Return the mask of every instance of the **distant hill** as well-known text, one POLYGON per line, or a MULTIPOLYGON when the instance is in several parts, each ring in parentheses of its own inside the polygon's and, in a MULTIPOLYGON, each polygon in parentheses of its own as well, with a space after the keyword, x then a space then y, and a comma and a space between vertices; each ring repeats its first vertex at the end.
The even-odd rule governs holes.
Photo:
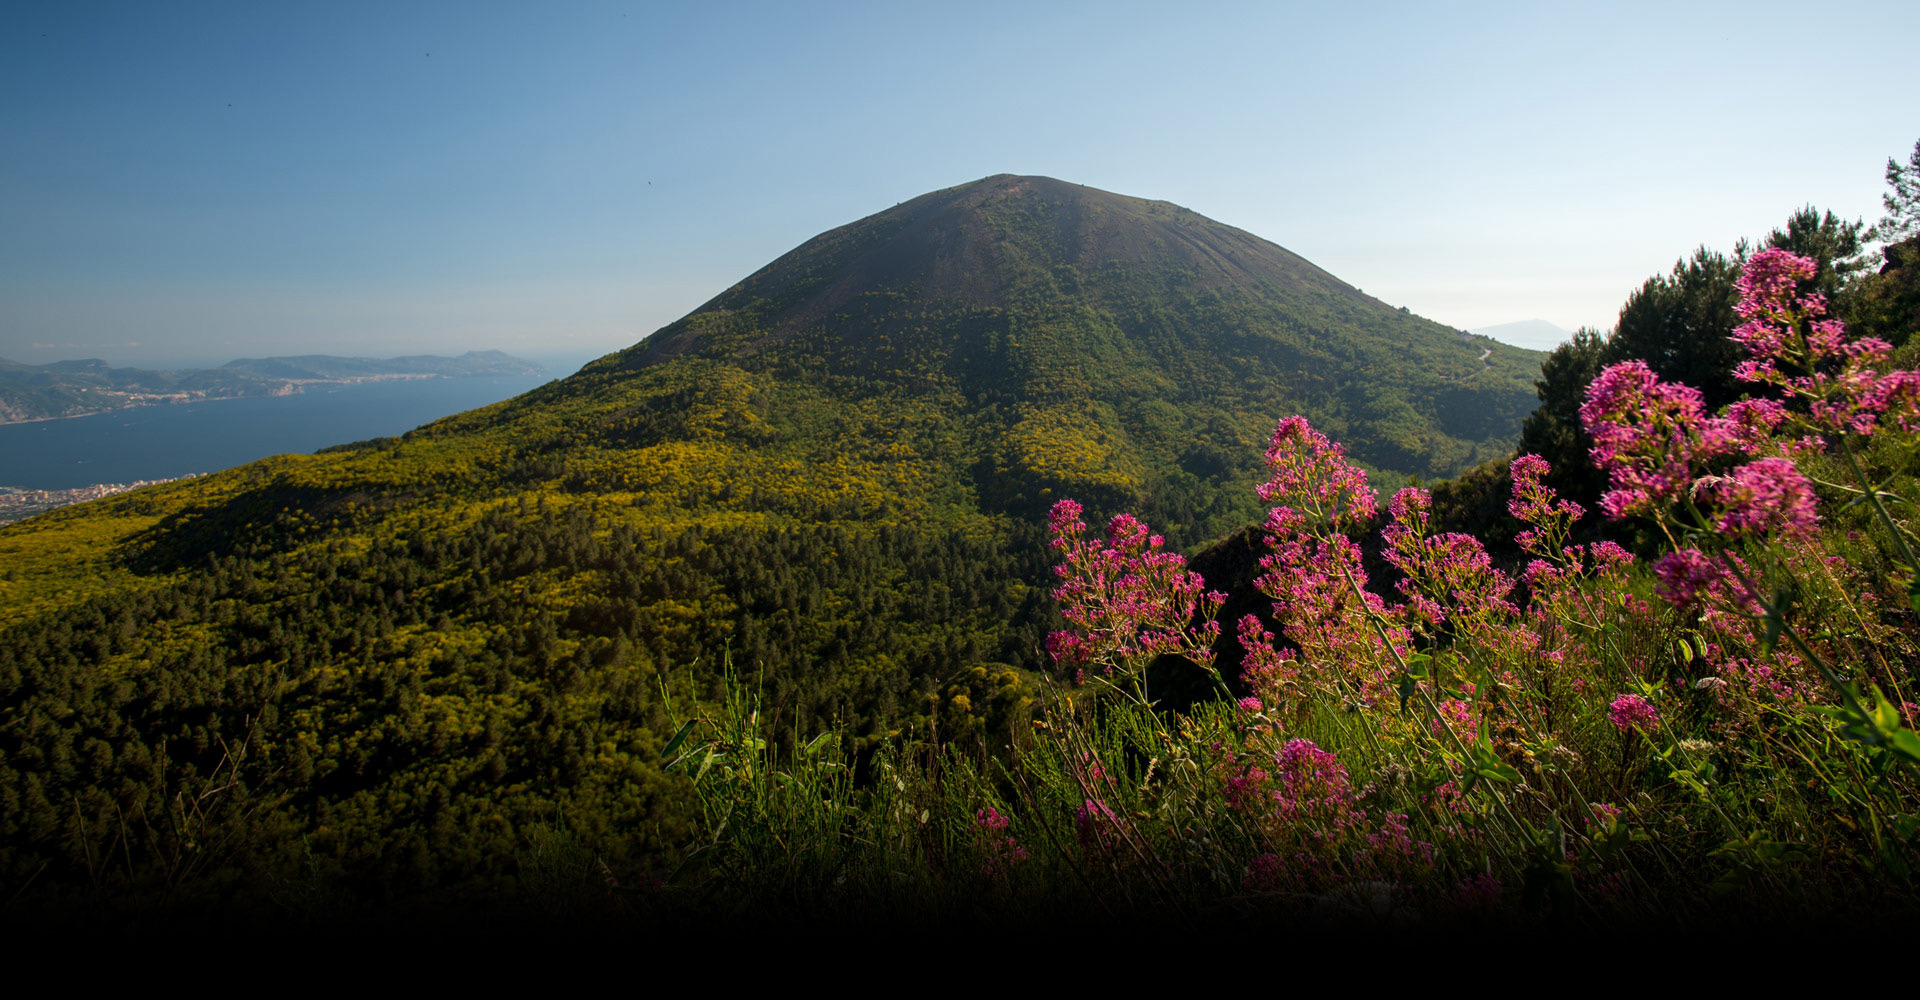
POLYGON ((497 351, 475 351, 456 357, 416 356, 388 359, 348 358, 315 355, 294 357, 236 360, 216 369, 152 370, 112 367, 101 359, 63 361, 35 366, 0 359, 0 424, 78 416, 138 406, 296 393, 309 384, 335 384, 394 378, 498 376, 539 373, 543 367, 497 351))
POLYGON ((1063 495, 1086 502, 1091 520, 1133 508, 1182 548, 1224 536, 1260 516, 1261 452, 1279 418, 1304 413, 1387 478, 1443 477, 1508 451, 1533 404, 1542 355, 1470 336, 1374 299, 1282 247, 1179 207, 1038 177, 1000 175, 923 196, 813 238, 642 342, 524 395, 389 437, 274 459, 41 514, 0 529, 0 700, 30 724, 0 726, 0 789, 27 788, 0 819, 0 881, 47 897, 128 871, 174 872, 146 855, 105 866, 116 819, 237 768, 211 868, 241 873, 207 891, 272 893, 317 883, 394 898, 440 890, 479 900, 529 871, 523 847, 563 835, 626 882, 675 869, 694 800, 661 756, 691 705, 717 696, 727 670, 749 683, 781 733, 832 724, 853 747, 871 749, 908 732, 963 745, 1022 726, 1054 612, 1045 513, 1063 495))
POLYGON ((1475 329, 1470 332, 1510 345, 1541 351, 1550 351, 1570 338, 1573 332, 1564 330, 1544 320, 1532 319, 1475 329))

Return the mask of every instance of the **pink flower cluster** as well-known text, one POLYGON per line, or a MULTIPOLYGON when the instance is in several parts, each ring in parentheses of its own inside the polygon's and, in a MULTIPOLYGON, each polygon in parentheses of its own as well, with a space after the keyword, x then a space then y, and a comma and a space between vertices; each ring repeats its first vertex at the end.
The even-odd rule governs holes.
MULTIPOLYGON (((1736 402, 1720 417, 1706 416, 1695 389, 1659 380, 1643 362, 1631 361, 1607 367, 1590 387, 1580 417, 1594 443, 1592 458, 1609 476, 1611 488, 1600 501, 1610 518, 1639 513, 1659 515, 1684 496, 1717 507, 1713 526, 1729 537, 1764 535, 1807 536, 1818 523, 1813 485, 1786 454, 1823 447, 1817 436, 1792 445, 1774 441, 1774 435, 1796 417, 1776 399, 1747 399, 1736 402), (1695 477, 1713 459, 1765 449, 1775 451, 1721 476, 1695 477)), ((1870 434, 1885 415, 1904 430, 1920 429, 1920 373, 1899 371, 1883 374, 1870 367, 1887 359, 1891 347, 1870 337, 1849 341, 1842 323, 1824 318, 1827 303, 1818 293, 1799 294, 1798 283, 1815 275, 1815 262, 1776 248, 1753 256, 1742 272, 1738 311, 1745 321, 1732 335, 1750 354, 1735 373, 1745 380, 1776 386, 1807 401, 1807 428, 1825 434, 1870 434)), ((1698 590, 1686 565, 1670 561, 1662 578, 1669 599, 1681 603, 1698 590)))
POLYGON ((1242 813, 1269 849, 1255 865, 1260 869, 1251 880, 1264 888, 1314 888, 1339 879, 1335 866, 1348 866, 1348 874, 1383 875, 1432 860, 1432 845, 1412 839, 1403 814, 1386 813, 1377 821, 1371 821, 1345 768, 1335 756, 1306 739, 1292 739, 1272 755, 1270 767, 1243 765, 1225 781, 1229 803, 1242 813))
POLYGON ((1804 536, 1812 532, 1819 521, 1812 485, 1791 460, 1772 456, 1736 468, 1727 476, 1704 479, 1697 495, 1717 501, 1723 509, 1715 526, 1730 536, 1780 534, 1804 536))
MULTIPOLYGON (((1289 703, 1299 679, 1300 665, 1293 649, 1276 649, 1274 635, 1267 630, 1257 616, 1245 615, 1237 625, 1237 638, 1243 651, 1242 674, 1248 685, 1265 697, 1251 697, 1240 702, 1243 710, 1251 700, 1256 706, 1269 705, 1277 707, 1289 703)), ((1257 712, 1260 708, 1248 709, 1257 712)))
POLYGON ((1585 509, 1575 502, 1558 498, 1557 492, 1545 484, 1544 478, 1551 470, 1550 464, 1536 454, 1524 454, 1510 462, 1509 471, 1512 487, 1508 508, 1510 515, 1530 526, 1517 539, 1522 548, 1537 554, 1567 537, 1572 524, 1584 516, 1585 509))
POLYGON ((1029 858, 1029 852, 1018 843, 1016 838, 1007 832, 1010 820, 991 806, 985 806, 975 812, 975 826, 984 835, 988 852, 988 857, 983 867, 983 874, 989 877, 1009 873, 1015 866, 1029 858))
POLYGON ((1382 532, 1384 558, 1405 576, 1396 586, 1407 598, 1414 618, 1435 625, 1451 620, 1464 625, 1517 615, 1518 609, 1507 600, 1514 583, 1495 567, 1478 538, 1457 532, 1426 536, 1430 498, 1426 491, 1411 486, 1396 493, 1389 505, 1394 520, 1382 532))
POLYGON ((1298 510, 1305 515, 1338 528, 1361 526, 1371 520, 1376 511, 1376 499, 1363 471, 1346 460, 1344 448, 1313 429, 1304 417, 1294 416, 1278 422, 1265 457, 1270 473, 1269 480, 1255 488, 1261 499, 1298 510))
POLYGON ((1656 582, 1656 594, 1673 606, 1684 610, 1698 606, 1706 599, 1710 587, 1719 581, 1724 574, 1719 565, 1712 559, 1696 549, 1686 548, 1667 553, 1656 559, 1652 566, 1656 582))
POLYGON ((1185 556, 1164 550, 1164 538, 1150 533, 1146 525, 1128 513, 1110 519, 1104 542, 1087 537, 1079 503, 1062 499, 1050 512, 1051 545, 1064 556, 1054 572, 1063 580, 1054 593, 1068 622, 1077 628, 1058 631, 1048 637, 1048 647, 1056 662, 1144 669, 1146 660, 1162 654, 1181 655, 1203 666, 1211 666, 1220 627, 1215 618, 1225 595, 1206 591, 1203 578, 1187 570, 1185 556))
POLYGON ((1102 845, 1108 837, 1116 834, 1123 823, 1119 815, 1103 801, 1099 799, 1089 798, 1084 800, 1075 817, 1076 834, 1082 845, 1089 848, 1102 845))
POLYGON ((1661 718, 1656 708, 1640 694, 1621 694, 1610 705, 1609 720, 1616 728, 1624 732, 1631 730, 1651 730, 1657 726, 1661 718))
POLYGON ((1695 469, 1709 460, 1735 452, 1756 442, 1747 426, 1729 417, 1707 417, 1699 392, 1692 387, 1661 381, 1643 361, 1633 360, 1610 365, 1590 385, 1580 413, 1583 425, 1594 442, 1591 454, 1596 465, 1609 474, 1611 489, 1601 497, 1600 507, 1611 519, 1653 512, 1681 498, 1692 483, 1695 469))
MULTIPOLYGON (((1369 618, 1387 613, 1385 601, 1367 588, 1360 547, 1342 533, 1315 533, 1306 517, 1288 506, 1272 509, 1265 525, 1270 552, 1261 559, 1262 574, 1255 585, 1272 600, 1272 617, 1298 652, 1294 657, 1259 649, 1249 650, 1256 661, 1275 665, 1273 674, 1284 677, 1289 670, 1315 684, 1338 688, 1341 677, 1357 680, 1369 701, 1385 691, 1387 653, 1369 618), (1281 661, 1297 659, 1299 667, 1281 661)), ((1404 647, 1411 639, 1401 627, 1390 632, 1396 646, 1404 647)), ((1264 695, 1280 699, 1281 692, 1258 689, 1264 695)))
POLYGON ((1770 248, 1748 260, 1737 286, 1741 298, 1735 308, 1744 321, 1731 336, 1748 350, 1749 357, 1735 369, 1735 376, 1745 381, 1775 386, 1807 401, 1812 428, 1824 434, 1871 435, 1883 418, 1890 417, 1904 434, 1920 430, 1920 372, 1877 370, 1891 356, 1891 345, 1875 337, 1848 338, 1844 324, 1827 316, 1828 303, 1822 294, 1800 291, 1799 285, 1817 275, 1817 262, 1782 249, 1770 248))
MULTIPOLYGON (((1304 418, 1296 416, 1279 421, 1266 457, 1273 476, 1257 490, 1262 498, 1274 504, 1264 525, 1270 552, 1260 560, 1264 572, 1255 585, 1273 601, 1273 619, 1296 652, 1275 651, 1263 629, 1242 623, 1241 638, 1252 666, 1249 673, 1260 696, 1276 703, 1285 701, 1285 691, 1260 686, 1262 677, 1307 678, 1314 683, 1337 688, 1339 677, 1357 678, 1366 701, 1385 692, 1385 652, 1369 618, 1386 613, 1385 603, 1367 588, 1361 550, 1344 532, 1367 525, 1377 512, 1376 499, 1364 472, 1345 458, 1344 450, 1313 429, 1304 418)), ((1403 628, 1389 633, 1397 646, 1410 641, 1403 628)))

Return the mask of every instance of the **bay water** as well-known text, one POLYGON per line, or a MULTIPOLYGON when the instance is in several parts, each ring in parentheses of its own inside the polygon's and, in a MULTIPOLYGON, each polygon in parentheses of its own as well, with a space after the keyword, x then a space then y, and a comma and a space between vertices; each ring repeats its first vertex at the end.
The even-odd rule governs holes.
POLYGON ((400 434, 437 419, 518 395, 558 377, 549 372, 535 375, 379 381, 342 385, 312 385, 300 394, 142 407, 83 417, 0 425, 0 485, 36 489, 71 489, 95 484, 124 483, 214 472, 278 453, 307 453, 331 445, 400 434))

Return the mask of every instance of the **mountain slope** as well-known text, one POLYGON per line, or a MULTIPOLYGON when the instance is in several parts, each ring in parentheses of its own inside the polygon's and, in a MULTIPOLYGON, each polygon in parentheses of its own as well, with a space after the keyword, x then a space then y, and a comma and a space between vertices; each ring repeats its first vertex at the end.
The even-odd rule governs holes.
POLYGON ((287 884, 378 897, 428 892, 494 892, 526 870, 523 853, 563 832, 623 875, 672 867, 687 808, 684 779, 661 771, 661 749, 691 704, 714 696, 726 664, 753 679, 768 716, 805 729, 830 720, 861 748, 936 730, 942 740, 1003 739, 1031 693, 1051 612, 1043 511, 1058 496, 1141 510, 1179 546, 1221 536, 1256 516, 1259 451, 1277 418, 1304 411, 1378 469, 1439 476, 1506 447, 1531 402, 1537 356, 1461 335, 1368 298, 1281 248, 1176 208, 1037 178, 995 177, 917 199, 814 239, 638 345, 515 399, 441 420, 404 436, 285 456, 38 516, 0 529, 0 894, 91 885, 177 895, 181 836, 229 853, 197 855, 206 893, 282 892, 287 884), (181 833, 159 817, 180 787, 223 789, 206 828, 181 833), (147 826, 129 845, 112 831, 147 826))
POLYGON ((608 364, 633 370, 692 355, 783 375, 861 377, 954 392, 977 405, 1011 405, 1044 422, 1095 422, 1114 439, 1153 436, 1152 421, 1132 404, 1156 402, 1182 407, 1190 417, 1177 436, 1200 439, 1214 416, 1227 414, 1241 436, 1257 440, 1279 411, 1303 411, 1350 442, 1358 457, 1380 469, 1431 476, 1455 473, 1503 447, 1534 402, 1531 383, 1538 356, 1456 332, 1373 299, 1281 247, 1169 204, 1121 196, 1045 178, 1002 175, 921 197, 811 240, 608 364), (1113 419, 1079 404, 1091 399, 1115 408, 1113 419))

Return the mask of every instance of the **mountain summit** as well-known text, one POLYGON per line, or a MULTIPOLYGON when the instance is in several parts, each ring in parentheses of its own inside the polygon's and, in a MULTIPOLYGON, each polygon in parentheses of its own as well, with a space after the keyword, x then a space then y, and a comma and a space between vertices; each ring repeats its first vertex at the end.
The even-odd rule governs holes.
MULTIPOLYGON (((904 295, 920 302, 976 309, 1003 309, 1044 298, 1076 299, 1120 309, 1155 291, 1268 287, 1352 298, 1379 305, 1318 267, 1279 246, 1167 202, 1128 197, 1046 177, 1002 174, 923 196, 811 239, 646 341, 642 355, 650 362, 695 351, 712 317, 743 311, 766 312, 763 324, 776 338, 842 320, 874 295, 904 295)), ((862 324, 857 333, 876 332, 862 324)))

